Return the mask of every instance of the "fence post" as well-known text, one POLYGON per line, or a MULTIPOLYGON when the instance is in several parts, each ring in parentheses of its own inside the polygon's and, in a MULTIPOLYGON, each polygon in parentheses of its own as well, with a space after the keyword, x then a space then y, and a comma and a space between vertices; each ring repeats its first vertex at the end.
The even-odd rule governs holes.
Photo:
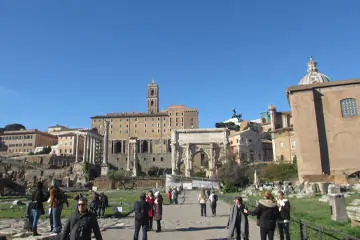
POLYGON ((303 224, 301 220, 299 221, 300 227, 300 240, 304 240, 303 231, 303 224))
POLYGON ((304 233, 303 234, 304 239, 302 240, 308 240, 307 231, 307 224, 305 221, 303 228, 304 233))

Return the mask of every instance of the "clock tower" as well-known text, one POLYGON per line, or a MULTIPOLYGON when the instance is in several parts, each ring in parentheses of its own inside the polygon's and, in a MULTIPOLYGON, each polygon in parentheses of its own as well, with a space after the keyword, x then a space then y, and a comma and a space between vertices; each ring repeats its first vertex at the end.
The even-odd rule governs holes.
POLYGON ((153 79, 151 84, 148 84, 148 95, 147 99, 148 105, 148 113, 158 113, 159 111, 159 87, 155 82, 153 79))

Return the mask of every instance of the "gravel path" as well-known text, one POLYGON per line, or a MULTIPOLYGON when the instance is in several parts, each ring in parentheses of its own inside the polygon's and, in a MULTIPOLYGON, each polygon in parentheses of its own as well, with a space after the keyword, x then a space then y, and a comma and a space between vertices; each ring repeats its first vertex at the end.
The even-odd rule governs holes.
MULTIPOLYGON (((148 239, 165 240, 172 240, 195 239, 199 240, 218 239, 224 239, 227 235, 227 231, 226 226, 230 209, 231 206, 221 201, 218 202, 217 213, 216 217, 211 217, 211 210, 208 203, 207 206, 207 217, 200 217, 200 207, 197 201, 199 191, 186 191, 184 195, 179 195, 179 205, 167 205, 163 207, 162 233, 148 232, 148 239)), ((123 219, 122 223, 117 224, 103 232, 102 231, 103 239, 110 240, 128 240, 133 238, 134 224, 134 217, 133 214, 123 219)), ((260 239, 259 233, 259 229, 254 221, 250 221, 250 238, 255 240, 260 239)), ((154 224, 154 229, 156 228, 156 224, 154 224)), ((140 240, 142 235, 140 234, 140 240)))

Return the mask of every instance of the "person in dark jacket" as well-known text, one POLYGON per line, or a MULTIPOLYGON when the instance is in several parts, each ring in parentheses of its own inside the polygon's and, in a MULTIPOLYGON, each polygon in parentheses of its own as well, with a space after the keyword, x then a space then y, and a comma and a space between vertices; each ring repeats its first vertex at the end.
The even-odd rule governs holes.
POLYGON ((78 210, 72 213, 69 218, 64 228, 61 240, 91 240, 91 229, 94 233, 96 240, 102 240, 102 236, 100 230, 97 220, 96 215, 87 210, 87 198, 82 197, 77 201, 78 210))
POLYGON ((277 224, 279 232, 280 238, 280 240, 284 240, 284 234, 285 232, 286 240, 290 240, 289 226, 290 214, 290 204, 289 200, 284 198, 284 193, 281 191, 279 191, 278 196, 277 204, 280 212, 278 222, 277 224))
POLYGON ((140 200, 136 201, 134 204, 135 221, 134 236, 134 240, 138 240, 139 236, 140 228, 142 228, 142 240, 147 240, 147 232, 149 221, 148 212, 150 208, 149 204, 146 201, 146 195, 147 194, 143 193, 140 196, 140 200))
POLYGON ((46 201, 43 190, 43 183, 38 181, 37 188, 32 195, 32 199, 31 200, 33 204, 32 207, 33 224, 32 226, 33 236, 37 236, 41 235, 37 232, 37 224, 40 217, 42 215, 45 213, 43 205, 43 202, 46 201))
POLYGON ((226 227, 228 230, 228 239, 245 240, 249 240, 249 230, 248 217, 244 210, 246 209, 246 207, 243 203, 243 199, 241 197, 237 197, 235 200, 235 205, 231 208, 231 212, 229 216, 228 222, 226 227))
POLYGON ((277 203, 270 191, 266 191, 264 194, 264 199, 259 201, 258 205, 254 211, 249 211, 245 209, 244 212, 245 213, 256 216, 259 220, 260 232, 261 240, 273 240, 274 238, 274 234, 276 226, 276 223, 279 216, 279 211, 277 205, 277 203))
POLYGON ((159 191, 158 191, 153 195, 155 196, 154 207, 154 221, 155 219, 157 224, 157 228, 156 232, 161 232, 161 226, 162 214, 162 210, 163 198, 159 191))

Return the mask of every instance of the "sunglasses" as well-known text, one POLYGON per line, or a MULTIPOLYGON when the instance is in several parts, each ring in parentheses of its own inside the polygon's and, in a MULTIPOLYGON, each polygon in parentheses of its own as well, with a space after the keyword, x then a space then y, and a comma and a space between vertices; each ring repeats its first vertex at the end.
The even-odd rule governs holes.
POLYGON ((78 204, 78 206, 86 206, 86 204, 78 204))

